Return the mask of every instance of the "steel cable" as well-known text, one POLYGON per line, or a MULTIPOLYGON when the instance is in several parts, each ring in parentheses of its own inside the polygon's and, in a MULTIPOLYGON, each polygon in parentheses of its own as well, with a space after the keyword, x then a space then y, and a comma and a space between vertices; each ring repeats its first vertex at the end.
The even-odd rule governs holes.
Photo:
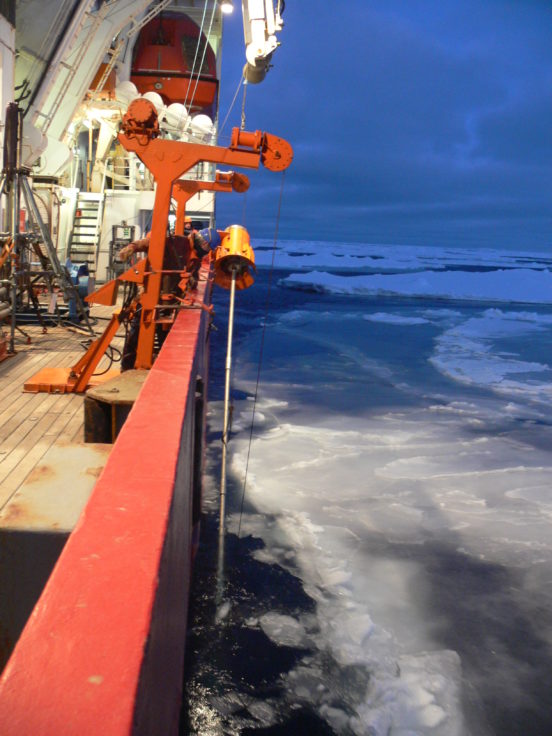
MULTIPOLYGON (((208 39, 211 34, 213 24, 216 10, 216 2, 213 6, 208 32, 205 38, 205 42, 201 59, 198 69, 194 88, 189 105, 189 111, 191 111, 192 106, 195 95, 201 74, 201 72, 209 43, 208 39)), ((201 31, 198 40, 198 44, 196 50, 196 57, 201 43, 201 31)), ((189 83, 185 99, 185 106, 187 103, 187 98, 190 85, 189 83)), ((190 83, 193 75, 193 73, 190 78, 190 83)), ((202 29, 203 27, 203 21, 202 23, 202 29)))
POLYGON ((187 101, 193 76, 195 72, 195 68, 200 45, 201 38, 203 31, 205 20, 207 8, 208 0, 205 0, 202 19, 200 29, 200 31, 191 70, 189 79, 184 100, 184 106, 187 107, 187 101))
POLYGON ((244 80, 243 71, 240 76, 240 79, 233 98, 225 118, 219 130, 219 136, 221 135, 231 113, 234 106, 241 87, 244 80))
POLYGON ((285 171, 283 171, 279 198, 272 252, 271 266, 269 272, 268 284, 260 346, 255 390, 253 402, 253 407, 248 446, 243 484, 237 537, 240 539, 241 528, 245 498, 247 479, 251 450, 255 416, 261 375, 264 347, 272 281, 274 269, 277 242, 285 179, 285 171))

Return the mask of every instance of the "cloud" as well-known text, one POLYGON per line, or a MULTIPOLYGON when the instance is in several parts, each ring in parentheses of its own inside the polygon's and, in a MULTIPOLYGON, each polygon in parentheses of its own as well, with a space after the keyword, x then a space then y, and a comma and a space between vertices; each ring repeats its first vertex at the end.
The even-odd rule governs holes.
MULTIPOLYGON (((548 2, 425 0, 352 0, 345 5, 333 3, 289 3, 281 46, 274 55, 274 66, 263 85, 247 89, 247 127, 268 130, 291 141, 295 150, 295 160, 286 175, 280 229, 287 237, 429 244, 541 247, 550 242, 550 202, 552 198, 550 128, 552 120, 552 51, 547 34, 552 22, 552 11, 548 2)), ((249 196, 248 216, 261 236, 267 237, 279 196, 280 182, 274 175, 257 177, 249 196)))

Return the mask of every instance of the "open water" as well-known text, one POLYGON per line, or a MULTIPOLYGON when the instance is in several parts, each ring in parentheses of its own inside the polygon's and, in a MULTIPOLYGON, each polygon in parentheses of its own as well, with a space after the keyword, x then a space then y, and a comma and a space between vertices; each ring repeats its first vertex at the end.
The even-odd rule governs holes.
MULTIPOLYGON (((549 682, 552 665, 552 497, 550 475, 552 464, 552 306, 541 302, 528 305, 510 302, 507 294, 489 301, 431 294, 375 294, 364 288, 351 296, 337 283, 347 275, 333 271, 334 278, 307 277, 298 289, 290 269, 273 272, 263 343, 269 272, 262 269, 254 287, 238 294, 229 477, 228 535, 222 596, 217 597, 217 501, 228 294, 215 292, 217 332, 212 336, 209 432, 203 533, 195 571, 186 672, 187 688, 182 734, 293 734, 497 736, 507 734, 542 736, 552 732, 552 699, 549 682), (256 404, 254 399, 261 346, 262 366, 256 404)), ((500 264, 452 261, 443 267, 466 283, 482 274, 499 275, 500 264)), ((546 263, 534 271, 540 280, 546 263)))

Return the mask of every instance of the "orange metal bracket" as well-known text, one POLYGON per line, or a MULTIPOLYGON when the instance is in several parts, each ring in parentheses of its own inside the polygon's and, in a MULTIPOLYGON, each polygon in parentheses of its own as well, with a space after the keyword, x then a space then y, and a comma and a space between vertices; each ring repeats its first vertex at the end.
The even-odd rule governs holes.
POLYGON ((246 175, 231 171, 227 172, 216 171, 215 181, 211 181, 184 179, 177 180, 174 185, 172 195, 177 204, 176 211, 175 235, 184 235, 184 222, 186 205, 190 198, 201 191, 226 192, 234 191, 241 193, 247 191, 250 185, 249 179, 246 175))
POLYGON ((86 352, 75 365, 70 368, 44 368, 27 381, 24 385, 24 392, 73 393, 84 392, 88 387, 101 383, 119 374, 119 370, 112 370, 97 376, 93 375, 94 371, 105 353, 115 334, 121 322, 121 311, 115 311, 112 316, 108 325, 101 337, 93 341, 86 352))
POLYGON ((112 280, 108 282, 91 294, 85 297, 86 303, 93 303, 108 306, 115 306, 119 287, 121 282, 130 282, 139 284, 143 284, 146 274, 146 259, 142 259, 133 266, 112 280))
POLYGON ((117 310, 113 314, 104 333, 96 340, 92 342, 87 351, 76 364, 72 368, 71 374, 77 376, 77 379, 73 390, 77 392, 86 390, 93 373, 114 337, 121 322, 121 310, 117 310))

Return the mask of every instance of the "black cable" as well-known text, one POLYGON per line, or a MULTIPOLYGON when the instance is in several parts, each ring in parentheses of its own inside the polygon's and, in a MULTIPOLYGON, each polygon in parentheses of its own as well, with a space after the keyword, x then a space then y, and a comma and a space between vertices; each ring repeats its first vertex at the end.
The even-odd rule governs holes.
POLYGON ((121 352, 116 347, 112 346, 108 346, 105 353, 109 360, 110 361, 107 367, 103 370, 92 374, 94 376, 99 376, 103 375, 109 371, 115 362, 120 362, 122 358, 121 352))

